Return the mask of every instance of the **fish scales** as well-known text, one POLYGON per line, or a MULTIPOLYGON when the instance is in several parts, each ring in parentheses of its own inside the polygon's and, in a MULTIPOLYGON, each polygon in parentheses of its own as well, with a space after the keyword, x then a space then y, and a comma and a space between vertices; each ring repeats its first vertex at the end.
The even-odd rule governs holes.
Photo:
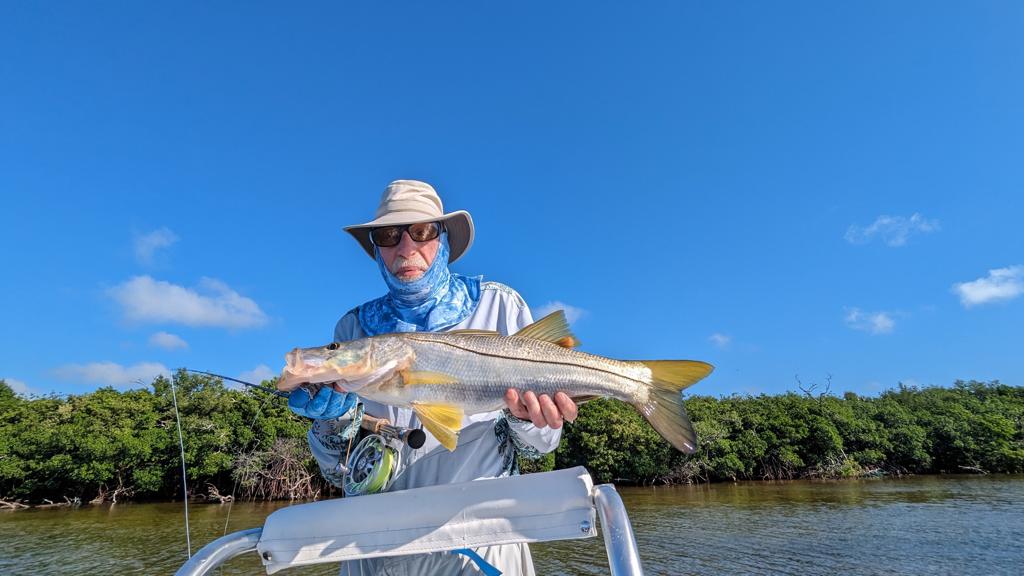
POLYGON ((447 336, 439 338, 431 334, 398 335, 412 350, 414 357, 410 370, 443 374, 453 377, 455 383, 384 387, 374 391, 364 389, 360 394, 377 400, 378 391, 392 401, 399 400, 404 404, 416 401, 445 399, 463 405, 468 413, 496 410, 504 406, 504 392, 511 388, 552 395, 562 390, 574 397, 610 396, 631 402, 646 401, 646 389, 641 383, 643 378, 649 378, 649 371, 642 365, 608 359, 560 347, 549 343, 521 338, 494 336, 447 336))

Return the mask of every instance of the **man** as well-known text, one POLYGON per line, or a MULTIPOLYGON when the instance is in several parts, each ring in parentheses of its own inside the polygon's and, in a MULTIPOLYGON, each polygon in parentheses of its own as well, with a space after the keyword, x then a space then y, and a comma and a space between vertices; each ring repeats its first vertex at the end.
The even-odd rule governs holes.
MULTIPOLYGON (((486 329, 509 335, 533 322, 530 309, 516 291, 504 285, 451 273, 447 266, 461 257, 472 244, 475 229, 468 211, 444 213, 441 199, 429 184, 413 180, 397 180, 386 187, 374 221, 345 228, 377 264, 389 292, 346 313, 335 326, 334 341, 343 341, 386 333, 462 329, 486 329)), ((553 451, 559 444, 562 422, 576 419, 577 405, 561 391, 554 398, 509 388, 505 396, 507 409, 495 413, 466 415, 456 451, 450 453, 428 434, 426 444, 416 451, 404 446, 401 456, 402 468, 391 489, 395 490, 497 477, 516 473, 516 455, 535 456, 553 451)), ((324 476, 339 487, 343 478, 336 470, 348 442, 341 439, 340 432, 349 424, 357 397, 325 387, 313 398, 300 389, 291 394, 289 405, 296 413, 315 419, 307 439, 324 476)), ((465 555, 432 554, 344 563, 340 574, 481 574, 480 565, 465 555)), ((528 546, 522 544, 481 548, 474 552, 507 575, 535 574, 528 546)), ((367 401, 363 403, 367 413, 386 418, 400 427, 419 427, 418 418, 409 410, 367 401)))

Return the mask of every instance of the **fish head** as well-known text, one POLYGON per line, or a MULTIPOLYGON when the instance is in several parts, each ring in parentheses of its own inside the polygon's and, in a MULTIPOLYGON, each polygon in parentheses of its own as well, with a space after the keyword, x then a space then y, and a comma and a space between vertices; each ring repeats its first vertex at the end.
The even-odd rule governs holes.
POLYGON ((342 342, 334 342, 326 346, 310 348, 295 348, 286 355, 286 365, 277 386, 280 390, 289 391, 301 385, 331 384, 337 390, 344 392, 357 392, 371 384, 378 383, 392 376, 395 371, 403 369, 411 363, 410 349, 406 346, 397 346, 394 339, 383 337, 375 337, 342 342))
POLYGON ((372 350, 372 342, 366 338, 345 342, 334 342, 325 346, 306 348, 296 348, 285 355, 286 364, 278 384, 279 389, 288 391, 302 384, 340 383, 358 381, 364 378, 374 370, 372 350))

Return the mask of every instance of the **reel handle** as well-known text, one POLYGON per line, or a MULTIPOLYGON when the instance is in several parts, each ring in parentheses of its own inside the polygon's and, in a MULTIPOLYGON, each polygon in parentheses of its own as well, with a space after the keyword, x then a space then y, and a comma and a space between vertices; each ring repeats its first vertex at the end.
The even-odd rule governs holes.
POLYGON ((414 428, 404 428, 393 426, 388 419, 375 417, 369 414, 364 414, 361 424, 361 427, 366 430, 390 438, 397 439, 408 445, 411 449, 417 449, 423 446, 426 437, 424 432, 420 429, 414 428))

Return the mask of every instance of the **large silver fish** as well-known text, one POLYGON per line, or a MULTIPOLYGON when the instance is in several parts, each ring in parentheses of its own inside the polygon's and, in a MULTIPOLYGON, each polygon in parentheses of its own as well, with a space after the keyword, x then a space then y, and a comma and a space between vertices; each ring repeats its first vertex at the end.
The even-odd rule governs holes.
POLYGON ((579 403, 599 397, 614 397, 633 405, 663 437, 681 452, 692 453, 696 450, 696 435, 682 402, 680 391, 708 375, 714 367, 700 361, 621 361, 573 350, 579 342, 570 331, 563 312, 559 310, 510 336, 482 330, 459 330, 436 333, 406 333, 381 335, 315 348, 295 349, 285 356, 287 363, 277 387, 285 392, 305 384, 330 384, 340 391, 353 392, 366 399, 412 409, 430 432, 449 450, 454 450, 464 415, 492 411, 504 407, 505 391, 510 388, 554 396, 560 390, 579 403))

